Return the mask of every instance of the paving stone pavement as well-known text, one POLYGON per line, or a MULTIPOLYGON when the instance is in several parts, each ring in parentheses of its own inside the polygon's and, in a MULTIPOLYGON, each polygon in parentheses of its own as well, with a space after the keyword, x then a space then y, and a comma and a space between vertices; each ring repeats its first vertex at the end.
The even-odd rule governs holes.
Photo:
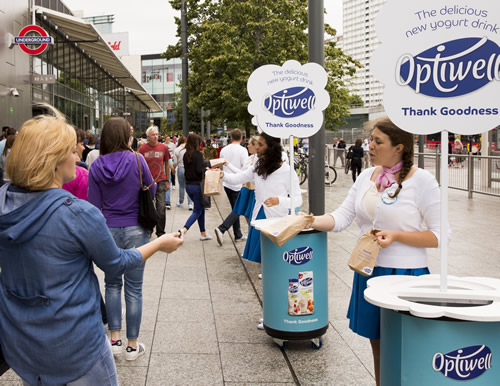
MULTIPOLYGON (((371 352, 368 341, 349 331, 346 316, 352 281, 352 272, 347 266, 347 260, 355 245, 359 228, 354 224, 342 233, 328 233, 329 327, 323 338, 323 347, 314 351, 309 341, 290 342, 283 352, 264 331, 257 330, 257 321, 262 315, 262 287, 258 277, 261 265, 240 259, 245 243, 236 242, 226 233, 223 246, 218 247, 213 230, 230 211, 228 199, 223 195, 212 199, 212 208, 206 211, 207 230, 215 238, 210 241, 200 241, 197 224, 186 234, 184 246, 172 254, 157 253, 147 262, 143 288, 144 301, 140 340, 146 344, 146 354, 135 361, 129 362, 120 357, 116 359, 120 385, 360 385, 374 385, 371 352)), ((500 278, 500 254, 496 238, 500 233, 500 202, 498 198, 476 194, 470 201, 465 191, 449 190, 449 220, 453 235, 449 247, 449 274, 460 276, 486 276, 500 278)), ((351 175, 345 175, 339 167, 338 181, 326 189, 326 210, 331 211, 341 204, 352 184, 351 175)), ((181 228, 191 212, 175 206, 179 190, 172 190, 172 209, 167 211, 167 230, 174 231, 181 228)), ((429 265, 432 273, 440 273, 439 250, 429 250, 429 265)), ((22 385, 19 379, 11 370, 0 378, 0 385, 22 385)), ((307 212, 307 192, 301 209, 307 212)), ((102 286, 103 273, 96 269, 102 286)), ((242 217, 242 228, 246 233, 247 225, 242 217)), ((125 324, 121 335, 125 338, 125 324)))

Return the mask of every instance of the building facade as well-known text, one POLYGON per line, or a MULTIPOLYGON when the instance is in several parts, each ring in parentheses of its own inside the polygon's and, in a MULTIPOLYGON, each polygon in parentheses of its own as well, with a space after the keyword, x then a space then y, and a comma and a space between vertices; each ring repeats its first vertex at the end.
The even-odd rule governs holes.
POLYGON ((177 100, 181 93, 182 73, 182 61, 179 57, 167 60, 159 54, 153 54, 151 55, 141 55, 141 82, 146 91, 155 99, 162 108, 163 112, 149 113, 149 119, 157 126, 163 128, 169 126, 175 122, 175 109, 177 100))
POLYGON ((41 104, 50 104, 65 114, 72 125, 84 129, 99 132, 105 120, 112 116, 124 116, 133 124, 147 121, 143 118, 149 111, 161 111, 160 107, 135 78, 130 73, 99 33, 91 24, 77 17, 59 0, 35 0, 34 8, 27 6, 27 2, 0 1, 0 14, 5 20, 0 26, 6 26, 0 33, 8 43, 0 46, 0 108, 1 126, 11 126, 18 129, 25 120, 48 110, 41 104), (30 55, 11 43, 23 27, 35 24, 41 27, 55 40, 42 54, 30 55))
POLYGON ((383 85, 375 79, 371 72, 370 61, 372 53, 380 43, 377 38, 375 28, 375 19, 380 9, 387 0, 343 0, 343 35, 339 45, 345 53, 351 56, 362 64, 363 68, 357 70, 356 75, 352 78, 346 79, 349 91, 353 94, 359 95, 363 101, 365 107, 374 107, 382 105, 383 101, 383 85))

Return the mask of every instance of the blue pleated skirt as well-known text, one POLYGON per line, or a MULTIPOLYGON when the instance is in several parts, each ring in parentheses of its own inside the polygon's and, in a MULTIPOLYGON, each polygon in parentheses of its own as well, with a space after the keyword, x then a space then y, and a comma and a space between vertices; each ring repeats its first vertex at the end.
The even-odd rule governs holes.
POLYGON ((359 335, 373 340, 380 339, 380 308, 366 301, 364 297, 364 291, 367 287, 367 281, 373 277, 391 275, 401 275, 418 276, 430 273, 428 268, 406 269, 402 269, 379 267, 375 267, 372 275, 368 277, 363 276, 355 272, 353 280, 352 292, 347 317, 349 320, 349 328, 354 332, 359 335))
MULTIPOLYGON (((260 231, 256 230, 253 226, 250 226, 245 247, 244 252, 242 257, 247 260, 256 262, 261 263, 261 252, 260 245, 261 247, 260 238, 260 231)), ((263 205, 261 207, 256 218, 257 220, 266 218, 263 205)))
POLYGON ((240 191, 234 206, 233 211, 234 213, 250 218, 252 214, 255 202, 255 191, 249 189, 243 186, 240 191))

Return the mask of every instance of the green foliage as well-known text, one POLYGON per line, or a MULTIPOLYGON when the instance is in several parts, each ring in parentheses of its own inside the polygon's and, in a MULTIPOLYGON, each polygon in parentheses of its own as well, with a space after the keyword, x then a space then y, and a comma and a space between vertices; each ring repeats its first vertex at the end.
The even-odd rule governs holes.
MULTIPOLYGON (((282 65, 286 60, 294 59, 303 64, 308 63, 308 37, 307 33, 308 23, 307 0, 186 0, 187 10, 189 42, 188 55, 190 66, 188 86, 190 112, 197 112, 198 118, 202 106, 211 112, 212 126, 221 125, 225 121, 237 122, 238 126, 246 129, 248 136, 251 126, 251 117, 246 108, 250 101, 247 91, 247 82, 251 73, 260 66, 267 64, 282 65)), ((325 122, 327 129, 343 123, 343 118, 348 115, 348 107, 351 98, 341 78, 346 75, 353 75, 360 64, 342 52, 333 41, 325 45, 325 68, 329 75, 328 90, 332 102, 325 112, 325 122)), ((181 56, 180 43, 169 47, 162 55, 168 59, 181 56)), ((180 0, 170 0, 174 9, 180 9, 180 0)), ((335 31, 326 24, 325 30, 334 37, 335 31)), ((178 36, 180 36, 180 18, 175 18, 178 25, 178 36)), ((181 119, 175 119, 177 125, 181 119)))

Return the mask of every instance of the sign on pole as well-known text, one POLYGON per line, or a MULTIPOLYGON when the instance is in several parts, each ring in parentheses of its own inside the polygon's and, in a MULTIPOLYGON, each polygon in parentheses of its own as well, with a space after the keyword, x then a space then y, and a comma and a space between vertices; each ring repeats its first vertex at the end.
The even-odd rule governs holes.
POLYGON ((446 291, 447 274, 448 210, 448 169, 447 165, 448 143, 448 131, 461 134, 475 134, 487 131, 498 125, 500 118, 500 108, 498 102, 500 74, 500 2, 487 0, 465 1, 425 0, 415 1, 388 0, 378 15, 376 29, 381 44, 374 52, 371 62, 373 74, 385 85, 384 96, 385 111, 393 122, 404 130, 417 134, 441 132, 441 290, 446 291))
POLYGON ((298 61, 288 60, 282 66, 274 65, 264 65, 255 70, 251 75, 247 83, 247 88, 251 101, 248 106, 248 111, 253 115, 252 123, 268 135, 282 139, 289 138, 290 184, 291 190, 290 194, 291 202, 290 213, 294 213, 292 176, 294 172, 294 163, 293 136, 303 138, 312 136, 321 129, 323 122, 323 112, 330 103, 330 97, 325 88, 328 79, 328 75, 322 66, 316 63, 308 63, 302 66, 298 61))
POLYGON ((273 65, 265 65, 260 67, 250 75, 247 85, 248 93, 251 99, 248 110, 253 116, 252 123, 260 129, 271 136, 284 139, 292 135, 301 138, 310 137, 320 130, 323 122, 323 112, 329 104, 330 98, 325 88, 329 77, 323 67, 315 63, 309 63, 302 65, 294 60, 289 60, 281 66, 273 65))

